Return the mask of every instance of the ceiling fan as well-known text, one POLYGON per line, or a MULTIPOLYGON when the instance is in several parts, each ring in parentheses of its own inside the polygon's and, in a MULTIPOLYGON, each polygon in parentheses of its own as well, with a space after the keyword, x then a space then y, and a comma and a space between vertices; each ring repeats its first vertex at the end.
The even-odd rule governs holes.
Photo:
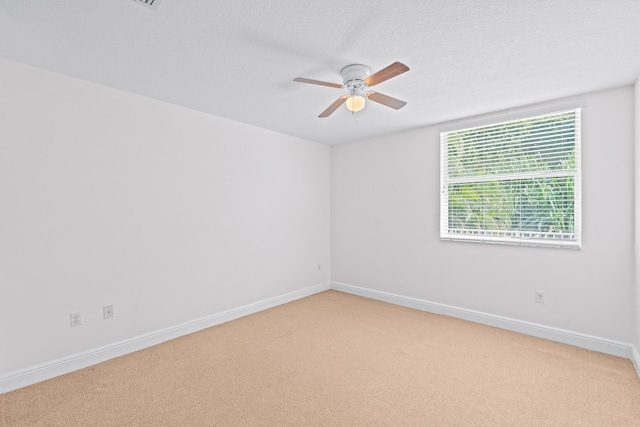
POLYGON ((401 109, 407 102, 377 92, 368 90, 369 88, 401 74, 409 70, 407 66, 399 62, 394 63, 371 75, 371 69, 365 65, 357 64, 348 65, 341 70, 341 74, 343 81, 343 85, 333 83, 299 77, 293 80, 297 82, 313 84, 332 87, 340 89, 346 89, 348 93, 340 97, 317 117, 324 118, 330 115, 339 107, 344 103, 349 111, 357 112, 363 109, 367 99, 395 109, 401 109))

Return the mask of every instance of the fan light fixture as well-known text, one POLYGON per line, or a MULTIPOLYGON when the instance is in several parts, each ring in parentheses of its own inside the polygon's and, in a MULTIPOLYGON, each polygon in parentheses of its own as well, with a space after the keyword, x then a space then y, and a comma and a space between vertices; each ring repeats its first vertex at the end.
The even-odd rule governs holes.
POLYGON ((352 112, 358 112, 362 110, 365 106, 366 100, 363 92, 359 90, 353 90, 350 95, 346 100, 345 104, 347 109, 352 112))

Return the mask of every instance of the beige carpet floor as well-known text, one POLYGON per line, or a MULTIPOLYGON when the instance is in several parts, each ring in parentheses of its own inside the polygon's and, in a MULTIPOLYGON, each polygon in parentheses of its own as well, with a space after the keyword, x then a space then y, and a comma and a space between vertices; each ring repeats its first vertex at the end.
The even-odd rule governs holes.
POLYGON ((5 394, 0 395, 0 425, 5 426, 449 426, 640 426, 640 382, 629 360, 443 316, 413 310, 334 291, 327 291, 63 376, 5 394))

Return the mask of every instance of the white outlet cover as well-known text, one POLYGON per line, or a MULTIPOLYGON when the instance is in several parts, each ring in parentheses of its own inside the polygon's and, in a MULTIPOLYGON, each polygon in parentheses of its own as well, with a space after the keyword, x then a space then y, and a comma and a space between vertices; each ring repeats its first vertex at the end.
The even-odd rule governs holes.
POLYGON ((82 322, 81 312, 72 312, 74 313, 70 313, 70 326, 72 327, 79 326, 83 323, 82 322))
POLYGON ((103 306, 103 319, 107 319, 115 317, 114 316, 113 305, 109 305, 107 306, 103 306))
POLYGON ((541 303, 545 303, 545 292, 543 291, 536 291, 536 302, 541 303))

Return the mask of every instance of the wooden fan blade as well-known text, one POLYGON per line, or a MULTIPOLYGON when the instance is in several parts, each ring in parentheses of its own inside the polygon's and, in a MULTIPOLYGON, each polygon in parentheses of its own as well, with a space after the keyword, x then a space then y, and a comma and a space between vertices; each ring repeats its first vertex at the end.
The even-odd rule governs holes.
POLYGON ((338 88, 342 88, 342 85, 337 84, 328 82, 321 81, 310 79, 299 77, 298 77, 294 79, 294 81, 299 82, 313 84, 331 87, 338 88))
POLYGON ((368 99, 373 101, 384 105, 397 110, 405 106, 406 102, 386 95, 376 92, 368 92, 366 95, 368 99))
POLYGON ((348 95, 344 95, 339 98, 318 116, 320 118, 324 118, 329 116, 330 115, 345 102, 348 97, 348 95))
POLYGON ((396 62, 383 69, 364 79, 364 83, 369 86, 373 86, 378 84, 389 79, 399 75, 410 70, 407 66, 399 62, 396 62))

